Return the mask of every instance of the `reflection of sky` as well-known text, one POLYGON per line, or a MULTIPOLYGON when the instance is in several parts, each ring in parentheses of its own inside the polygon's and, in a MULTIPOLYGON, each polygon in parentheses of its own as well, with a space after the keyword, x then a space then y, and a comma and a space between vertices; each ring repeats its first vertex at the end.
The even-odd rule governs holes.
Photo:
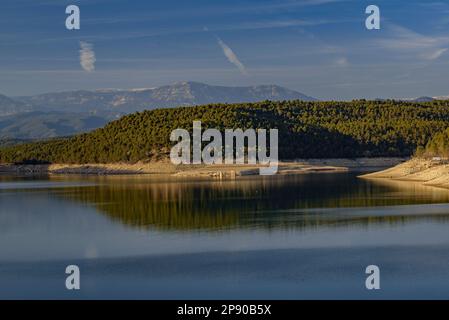
MULTIPOLYGON (((424 219, 401 223, 346 224, 335 228, 332 224, 302 229, 288 228, 259 229, 256 220, 253 226, 213 232, 186 231, 178 232, 174 231, 144 230, 124 225, 117 221, 113 221, 106 216, 97 212, 92 205, 64 200, 54 194, 62 191, 57 189, 49 190, 38 189, 32 192, 11 192, 10 190, 0 193, 1 208, 0 215, 0 261, 54 260, 63 259, 117 257, 147 255, 204 252, 235 251, 296 248, 330 248, 335 247, 362 248, 367 247, 429 245, 441 244, 449 245, 449 234, 447 230, 447 223, 424 219)), ((371 215, 393 215, 443 214, 449 211, 449 206, 445 204, 414 205, 391 207, 351 209, 340 208, 320 210, 320 216, 327 219, 326 210, 330 210, 329 214, 334 217, 339 215, 343 218, 371 215)), ((286 219, 301 219, 290 213, 286 219)))
POLYGON ((109 88, 131 88, 152 87, 182 80, 190 80, 225 85, 249 85, 273 83, 286 86, 323 99, 338 99, 390 97, 412 97, 422 95, 449 95, 446 78, 448 70, 449 49, 448 19, 449 5, 448 1, 380 0, 374 2, 381 8, 381 31, 367 31, 364 26, 365 8, 373 2, 362 0, 168 0, 162 1, 88 0, 3 0, 0 15, 0 88, 5 95, 21 95, 63 90, 109 88), (90 73, 81 70, 79 58, 80 41, 91 43, 96 56, 95 71, 90 73), (69 31, 65 29, 65 7, 69 4, 78 4, 81 10, 81 31, 69 31))

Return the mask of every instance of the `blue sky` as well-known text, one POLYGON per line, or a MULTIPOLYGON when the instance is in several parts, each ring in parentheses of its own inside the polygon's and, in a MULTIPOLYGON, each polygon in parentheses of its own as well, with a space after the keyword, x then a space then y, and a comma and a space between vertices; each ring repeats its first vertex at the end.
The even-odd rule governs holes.
POLYGON ((449 95, 449 1, 385 0, 178 0, 133 0, 2 0, 0 14, 0 93, 12 96, 79 89, 152 87, 187 80, 223 85, 278 84, 321 99, 336 99, 405 97, 449 95), (65 7, 70 4, 79 5, 81 12, 81 30, 70 31, 65 28, 65 7), (381 29, 369 31, 365 27, 365 8, 372 3, 380 7, 381 13, 381 29), (95 61, 87 72, 80 64, 80 43, 87 44, 87 57, 94 53, 95 61))

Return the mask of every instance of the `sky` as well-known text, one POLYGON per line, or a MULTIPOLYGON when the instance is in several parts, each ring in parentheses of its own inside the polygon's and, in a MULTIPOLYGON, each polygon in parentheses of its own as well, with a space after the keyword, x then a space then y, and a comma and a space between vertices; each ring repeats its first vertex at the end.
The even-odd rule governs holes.
POLYGON ((359 98, 398 98, 449 95, 449 1, 413 0, 139 0, 0 0, 0 93, 10 96, 17 96, 69 90, 111 88, 146 88, 169 84, 179 81, 196 81, 214 85, 241 86, 268 84, 280 85, 323 100, 347 100, 359 98), (377 5, 380 10, 380 30, 368 30, 365 26, 366 15, 365 10, 368 5, 377 5), (68 30, 64 24, 68 16, 65 12, 68 5, 77 5, 80 10, 80 30, 68 30))

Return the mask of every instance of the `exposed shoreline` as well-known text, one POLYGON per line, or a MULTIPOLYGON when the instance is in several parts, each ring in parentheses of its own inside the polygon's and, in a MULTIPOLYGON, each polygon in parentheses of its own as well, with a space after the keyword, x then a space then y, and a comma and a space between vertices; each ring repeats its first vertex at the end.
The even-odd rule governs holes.
POLYGON ((432 160, 426 159, 414 158, 404 163, 400 164, 388 169, 377 172, 361 175, 360 178, 369 179, 378 179, 402 181, 418 182, 426 186, 432 186, 436 187, 449 188, 449 162, 444 160, 432 160))
MULTIPOLYGON (((102 175, 164 174, 182 177, 204 177, 235 178, 236 176, 255 175, 259 174, 260 165, 183 165, 175 166, 168 160, 154 162, 140 162, 132 164, 128 163, 98 164, 61 164, 37 165, 25 164, 21 165, 15 164, 0 164, 0 174, 26 174, 31 175, 54 174, 102 175)), ((315 172, 321 172, 376 171, 396 165, 407 160, 406 158, 358 158, 356 159, 311 159, 305 160, 299 159, 295 161, 283 162, 279 163, 278 174, 301 174, 315 172)))

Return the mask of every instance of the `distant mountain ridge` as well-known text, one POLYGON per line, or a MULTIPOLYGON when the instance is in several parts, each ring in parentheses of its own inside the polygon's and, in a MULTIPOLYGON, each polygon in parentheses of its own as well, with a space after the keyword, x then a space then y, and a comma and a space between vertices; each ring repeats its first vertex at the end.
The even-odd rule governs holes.
POLYGON ((203 105, 215 103, 233 103, 254 102, 266 100, 278 101, 287 100, 299 100, 312 101, 316 99, 293 90, 274 85, 267 85, 239 87, 214 86, 196 82, 178 82, 171 85, 152 88, 144 88, 124 90, 116 89, 102 89, 91 91, 82 90, 42 94, 36 95, 10 98, 0 94, 0 139, 43 139, 71 135, 92 130, 101 127, 108 122, 119 117, 132 112, 161 108, 183 106, 203 105))
MULTIPOLYGON (((222 103, 247 103, 267 100, 276 101, 292 100, 315 101, 318 100, 299 92, 275 85, 242 86, 238 87, 218 86, 185 81, 163 86, 150 88, 122 89, 100 89, 91 91, 83 90, 50 93, 12 98, 0 94, 0 139, 44 139, 71 135, 92 130, 103 126, 108 122, 124 115, 138 111, 185 106, 204 105, 222 103)), ((428 102, 435 100, 448 100, 449 96, 430 97, 425 96, 417 98, 396 100, 417 103, 428 102)))
POLYGON ((429 102, 437 100, 449 100, 449 96, 436 96, 432 97, 428 96, 422 96, 420 97, 408 99, 399 99, 403 101, 414 102, 429 102))
POLYGON ((0 94, 0 116, 9 115, 25 112, 31 111, 32 107, 23 102, 21 102, 0 94))
POLYGON ((144 89, 117 90, 109 89, 90 91, 83 90, 44 94, 15 98, 21 102, 33 106, 35 111, 53 111, 88 112, 92 113, 99 112, 111 112, 128 113, 158 108, 169 107, 201 105, 213 103, 228 103, 255 102, 265 100, 281 101, 286 100, 298 100, 313 101, 317 99, 293 90, 274 85, 264 85, 248 87, 236 87, 214 86, 196 82, 189 82, 185 81, 159 87, 144 89))
POLYGON ((45 139, 64 136, 70 136, 78 133, 87 132, 103 126, 108 122, 114 119, 105 115, 99 116, 86 113, 52 112, 39 112, 29 112, 0 117, 0 140, 18 139, 23 140, 45 139))

